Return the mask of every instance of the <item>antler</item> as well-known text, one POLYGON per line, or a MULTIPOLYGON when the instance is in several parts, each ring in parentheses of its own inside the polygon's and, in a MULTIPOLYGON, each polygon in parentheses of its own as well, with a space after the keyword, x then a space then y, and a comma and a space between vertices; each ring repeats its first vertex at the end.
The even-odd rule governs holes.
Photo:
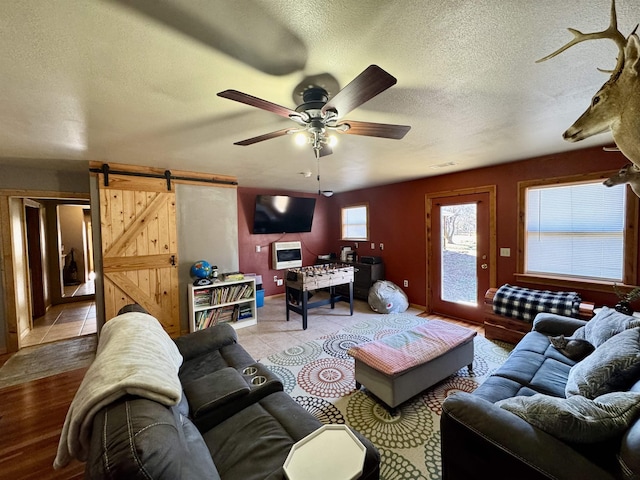
POLYGON ((547 56, 536 61, 536 63, 540 63, 556 56, 574 45, 587 40, 598 39, 610 39, 615 42, 619 49, 619 53, 615 70, 610 71, 598 69, 604 72, 610 73, 619 71, 622 67, 624 62, 624 49, 626 44, 626 40, 623 34, 617 29, 617 17, 615 5, 615 0, 612 0, 610 24, 608 28, 600 32, 588 33, 584 33, 572 28, 568 28, 575 38, 559 49, 547 56))

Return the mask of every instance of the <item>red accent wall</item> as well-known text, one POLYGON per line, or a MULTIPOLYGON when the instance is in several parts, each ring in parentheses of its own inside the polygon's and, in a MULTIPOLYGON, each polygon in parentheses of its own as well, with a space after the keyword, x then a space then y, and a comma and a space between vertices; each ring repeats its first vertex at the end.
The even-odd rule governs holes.
MULTIPOLYGON (((496 185, 497 197, 497 248, 506 247, 511 249, 511 257, 497 257, 497 286, 507 283, 518 284, 514 276, 517 266, 517 198, 519 181, 612 170, 616 170, 628 162, 620 153, 606 152, 599 147, 551 155, 488 167, 344 193, 333 196, 335 213, 331 219, 330 235, 334 239, 339 238, 340 208, 349 204, 368 202, 370 209, 370 241, 365 244, 359 243, 358 255, 378 255, 383 257, 387 279, 401 286, 404 279, 409 280, 409 288, 403 288, 412 304, 426 305, 427 286, 426 267, 425 195, 429 193, 491 185, 496 185), (376 249, 370 249, 370 242, 375 243, 376 249), (384 251, 379 249, 379 243, 384 243, 384 251)), ((597 304, 616 304, 616 295, 593 292, 579 292, 584 300, 593 301, 597 304)), ((342 245, 355 245, 351 242, 342 242, 334 240, 331 245, 333 251, 339 252, 342 245)), ((532 288, 554 288, 531 284, 520 284, 532 288)))
MULTIPOLYGON (((404 279, 409 279, 409 288, 404 288, 412 304, 426 305, 427 278, 426 273, 425 194, 430 193, 496 184, 497 198, 497 248, 506 247, 511 249, 511 257, 497 257, 497 285, 508 283, 517 284, 514 275, 517 265, 517 183, 521 181, 604 171, 615 170, 628 163, 621 153, 603 151, 600 147, 550 155, 483 168, 337 194, 330 198, 318 196, 312 232, 300 234, 274 235, 251 235, 255 194, 294 194, 302 196, 314 196, 309 194, 238 187, 239 261, 241 271, 262 274, 266 296, 284 292, 284 287, 277 287, 273 280, 275 274, 282 279, 283 271, 271 270, 271 242, 279 240, 301 240, 303 245, 303 261, 305 265, 313 264, 318 254, 333 252, 339 254, 342 245, 355 247, 354 242, 340 242, 340 207, 368 201, 370 209, 370 241, 358 244, 357 255, 377 255, 383 257, 387 279, 401 286, 404 279), (257 254, 254 247, 259 244, 263 251, 257 254), (384 243, 384 251, 379 249, 379 243, 384 243), (376 248, 369 248, 372 241, 376 248)), ((584 300, 592 301, 599 305, 616 303, 616 295, 594 292, 580 292, 584 300)), ((530 284, 522 285, 534 288, 551 288, 530 284)))
POLYGON ((241 272, 262 275, 265 296, 269 296, 284 293, 284 286, 278 287, 272 278, 276 275, 280 278, 284 278, 285 270, 272 270, 271 243, 277 241, 289 241, 300 240, 302 245, 303 265, 310 265, 314 264, 318 255, 331 252, 331 245, 329 233, 329 218, 336 209, 328 207, 331 199, 320 195, 278 190, 246 188, 238 187, 238 231, 239 253, 239 267, 241 272), (316 197, 316 203, 311 232, 291 234, 251 234, 252 230, 256 195, 260 194, 273 195, 287 195, 305 197, 316 197), (261 245, 261 252, 256 252, 256 245, 261 245))

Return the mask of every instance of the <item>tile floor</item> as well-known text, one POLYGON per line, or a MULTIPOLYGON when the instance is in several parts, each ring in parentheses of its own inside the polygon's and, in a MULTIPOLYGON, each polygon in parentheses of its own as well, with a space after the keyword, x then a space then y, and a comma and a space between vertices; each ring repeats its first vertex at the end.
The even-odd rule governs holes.
POLYGON ((21 347, 31 346, 55 341, 63 339, 86 335, 96 333, 96 313, 95 302, 92 300, 61 304, 50 307, 45 315, 39 318, 34 320, 34 327, 21 341, 21 347))
POLYGON ((95 292, 95 282, 92 280, 88 280, 87 282, 74 285, 65 285, 63 288, 65 298, 66 297, 72 297, 86 295, 93 295, 95 292))
MULTIPOLYGON (((286 320, 284 295, 266 298, 263 307, 258 308, 258 323, 254 326, 237 329, 239 343, 257 360, 299 344, 336 332, 341 329, 358 323, 371 314, 375 314, 366 302, 359 300, 354 300, 354 315, 350 316, 348 302, 338 302, 333 310, 328 305, 308 310, 308 328, 303 330, 301 316, 290 311, 290 322, 286 320)), ((404 313, 415 315, 422 313, 420 309, 410 308, 404 313)), ((315 301, 322 296, 322 292, 310 300, 315 301)))

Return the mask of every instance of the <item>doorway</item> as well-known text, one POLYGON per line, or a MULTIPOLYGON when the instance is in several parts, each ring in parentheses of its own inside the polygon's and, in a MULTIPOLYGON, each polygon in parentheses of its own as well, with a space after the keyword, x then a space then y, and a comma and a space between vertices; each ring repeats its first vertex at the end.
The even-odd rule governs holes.
POLYGON ((495 187, 490 186, 478 189, 444 192, 427 195, 427 226, 428 260, 427 271, 428 285, 427 300, 429 311, 443 315, 479 323, 483 323, 483 303, 485 293, 495 282, 495 187))
MULTIPOLYGON (((17 192, 7 192, 0 196, 1 210, 6 213, 9 227, 0 233, 3 247, 8 259, 4 264, 7 278, 12 280, 6 284, 5 296, 6 332, 7 352, 16 351, 23 347, 96 332, 95 311, 95 296, 93 287, 85 289, 82 296, 66 297, 62 287, 61 263, 62 257, 59 246, 60 228, 56 212, 56 205, 71 203, 81 205, 84 213, 89 207, 89 199, 82 195, 73 194, 50 197, 47 193, 29 192, 25 195, 17 192)), ((85 244, 92 234, 90 224, 88 229, 82 230, 79 251, 86 251, 85 244)), ((86 224, 86 214, 80 214, 86 224)), ((93 268, 92 262, 86 262, 93 268)))

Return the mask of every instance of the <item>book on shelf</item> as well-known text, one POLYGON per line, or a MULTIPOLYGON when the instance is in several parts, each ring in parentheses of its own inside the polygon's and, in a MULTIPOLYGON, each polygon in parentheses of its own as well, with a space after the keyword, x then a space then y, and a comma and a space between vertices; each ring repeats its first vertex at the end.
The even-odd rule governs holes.
POLYGON ((213 308, 196 312, 195 319, 196 330, 201 330, 220 323, 227 323, 252 317, 253 313, 250 305, 248 304, 244 305, 236 304, 234 305, 229 305, 217 308, 213 308))
POLYGON ((239 284, 228 286, 216 287, 210 290, 210 296, 208 297, 203 296, 202 303, 199 303, 201 299, 194 299, 194 303, 197 305, 216 305, 238 301, 247 298, 251 298, 254 292, 253 287, 249 284, 239 284))

